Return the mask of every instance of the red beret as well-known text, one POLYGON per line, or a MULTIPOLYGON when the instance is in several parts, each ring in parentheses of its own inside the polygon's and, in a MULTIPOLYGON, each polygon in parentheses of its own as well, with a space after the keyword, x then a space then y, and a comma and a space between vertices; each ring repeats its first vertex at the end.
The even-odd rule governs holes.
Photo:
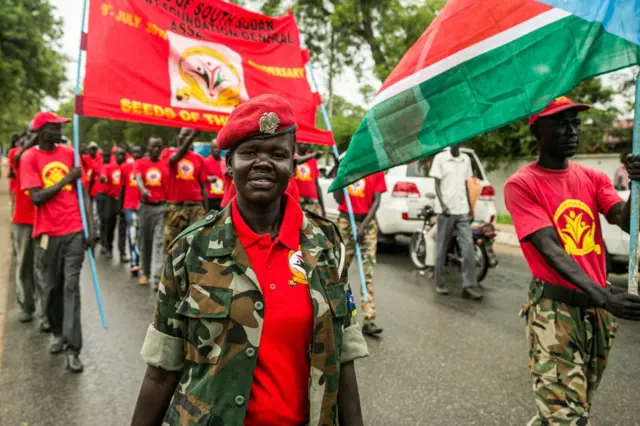
POLYGON ((266 94, 255 97, 240 105, 231 113, 227 122, 217 136, 217 147, 223 150, 227 150, 241 142, 250 139, 266 139, 293 132, 297 129, 296 119, 291 105, 285 98, 270 94, 266 94))

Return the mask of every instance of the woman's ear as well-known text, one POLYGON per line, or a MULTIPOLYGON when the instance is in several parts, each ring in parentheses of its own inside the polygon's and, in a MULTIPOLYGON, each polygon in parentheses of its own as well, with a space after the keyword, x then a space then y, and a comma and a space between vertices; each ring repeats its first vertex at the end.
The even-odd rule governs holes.
POLYGON ((229 176, 233 176, 233 163, 232 159, 233 157, 233 153, 230 151, 229 151, 226 156, 226 164, 227 172, 229 176))

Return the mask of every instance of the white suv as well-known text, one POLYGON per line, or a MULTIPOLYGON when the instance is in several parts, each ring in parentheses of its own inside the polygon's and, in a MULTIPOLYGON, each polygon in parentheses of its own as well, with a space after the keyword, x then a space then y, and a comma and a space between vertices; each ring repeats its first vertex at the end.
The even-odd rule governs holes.
MULTIPOLYGON (((420 230, 422 226, 422 220, 418 216, 424 206, 428 204, 433 204, 433 200, 428 198, 426 194, 435 194, 435 180, 428 176, 429 168, 425 159, 421 159, 412 163, 394 167, 385 173, 388 191, 382 195, 381 204, 376 217, 380 231, 380 240, 386 242, 393 242, 398 235, 410 235, 420 230)), ((482 187, 481 193, 476 205, 476 220, 490 223, 494 223, 496 215, 495 202, 495 189, 487 179, 484 169, 473 150, 461 147, 460 152, 470 157, 474 176, 480 179, 482 187)), ((337 205, 332 194, 328 194, 328 188, 333 179, 320 178, 319 181, 322 192, 327 217, 332 220, 336 219, 338 215, 337 205)))

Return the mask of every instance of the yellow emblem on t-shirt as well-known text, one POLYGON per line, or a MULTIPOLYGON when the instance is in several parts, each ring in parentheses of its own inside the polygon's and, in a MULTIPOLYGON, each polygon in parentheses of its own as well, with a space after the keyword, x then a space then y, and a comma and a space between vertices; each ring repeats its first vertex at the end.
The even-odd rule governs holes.
MULTIPOLYGON (((51 187, 60 181, 69 173, 69 169, 64 163, 57 161, 53 161, 44 166, 41 175, 44 187, 45 188, 51 187)), ((68 183, 62 190, 68 191, 72 191, 72 185, 68 183)))
POLYGON ((349 195, 351 196, 363 198, 366 186, 366 179, 362 179, 355 182, 347 187, 349 195))
POLYGON ((557 209, 554 216, 555 225, 563 243, 565 250, 569 255, 580 256, 586 255, 592 252, 600 255, 602 251, 601 246, 595 242, 595 238, 597 227, 597 222, 591 209, 583 201, 571 199, 563 202, 557 209))
POLYGON ((311 171, 309 165, 305 164, 301 164, 296 166, 295 179, 301 181, 310 181, 311 179, 311 171))
POLYGON ((176 174, 177 179, 188 180, 194 180, 194 174, 195 168, 192 162, 186 159, 183 159, 178 162, 177 167, 177 176, 176 174))

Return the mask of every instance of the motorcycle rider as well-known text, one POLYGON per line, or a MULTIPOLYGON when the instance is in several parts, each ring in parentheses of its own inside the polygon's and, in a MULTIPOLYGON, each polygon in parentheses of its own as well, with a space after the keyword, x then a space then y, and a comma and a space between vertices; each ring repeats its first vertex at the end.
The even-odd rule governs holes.
POLYGON ((445 284, 444 269, 449 241, 455 228, 458 242, 463 259, 462 264, 462 297, 480 301, 484 295, 478 291, 476 272, 476 263, 474 246, 470 224, 470 215, 472 211, 467 186, 467 180, 473 176, 470 158, 466 155, 461 155, 458 144, 442 151, 435 156, 429 174, 434 179, 437 198, 436 208, 437 218, 437 246, 435 271, 436 281, 436 293, 443 295, 448 295, 449 291, 445 284))

